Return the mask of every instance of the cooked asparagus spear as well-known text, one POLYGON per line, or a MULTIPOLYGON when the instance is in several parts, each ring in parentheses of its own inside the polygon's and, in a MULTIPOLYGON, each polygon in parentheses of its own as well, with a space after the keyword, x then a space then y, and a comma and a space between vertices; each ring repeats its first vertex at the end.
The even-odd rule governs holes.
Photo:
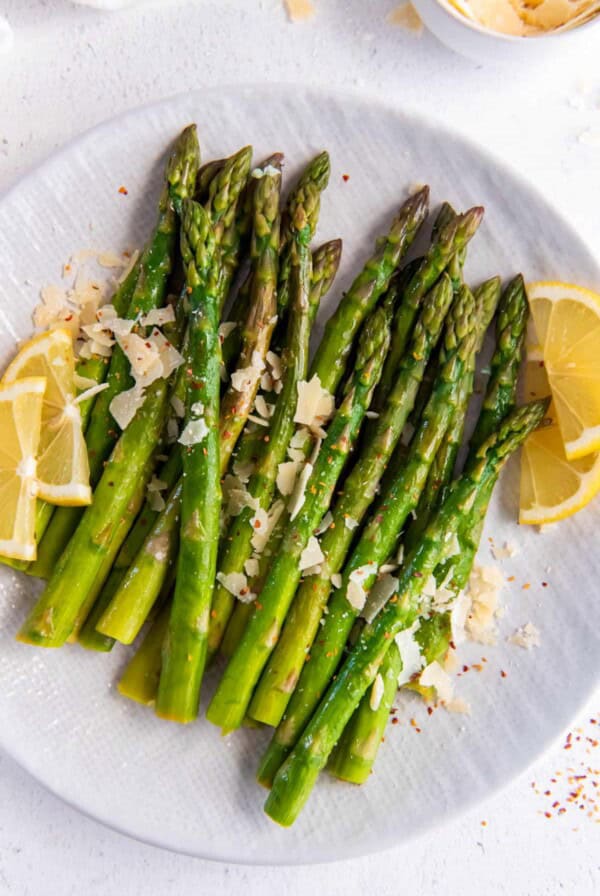
POLYGON ((387 289, 394 272, 413 242, 427 214, 429 197, 429 187, 423 187, 402 205, 386 236, 377 241, 375 253, 366 264, 326 324, 324 334, 312 364, 312 373, 318 373, 324 386, 333 392, 330 382, 340 383, 354 339, 363 321, 387 289))
POLYGON ((365 626, 356 644, 328 689, 294 749, 278 772, 264 809, 274 821, 287 826, 294 822, 307 799, 318 776, 362 696, 373 681, 384 657, 397 634, 411 624, 426 607, 421 598, 422 588, 443 555, 449 536, 457 532, 463 515, 482 492, 496 479, 504 463, 543 418, 547 408, 546 400, 529 404, 512 413, 489 440, 482 445, 474 461, 450 489, 445 500, 430 523, 420 543, 409 555, 400 576, 396 600, 389 602, 370 625, 365 626))
POLYGON ((375 406, 379 407, 384 401, 394 377, 396 368, 405 351, 407 343, 419 305, 424 296, 446 268, 453 257, 464 248, 478 228, 483 216, 483 208, 475 207, 464 214, 449 220, 447 224, 440 228, 415 274, 404 290, 402 300, 402 314, 396 316, 390 349, 379 386, 375 396, 375 406))
POLYGON ((282 545, 270 568, 257 605, 242 639, 228 665, 207 711, 207 718, 227 731, 233 730, 242 723, 255 685, 281 630, 281 626, 301 575, 299 560, 309 540, 329 506, 335 486, 355 441, 379 375, 388 344, 390 313, 382 307, 373 313, 362 332, 356 364, 341 404, 330 425, 305 487, 303 503, 289 513, 282 545))
POLYGON ((335 671, 354 621, 362 607, 359 599, 375 580, 378 567, 387 560, 411 511, 415 508, 432 462, 452 417, 453 408, 460 394, 462 379, 474 351, 476 323, 475 302, 470 290, 463 286, 449 313, 444 335, 445 362, 439 372, 434 390, 424 412, 422 424, 413 441, 406 461, 381 494, 359 539, 344 568, 341 586, 332 594, 318 639, 313 642, 310 661, 305 664, 296 687, 259 770, 259 781, 268 786, 279 766, 296 741, 335 671))
POLYGON ((189 307, 189 343, 187 365, 186 415, 183 436, 190 435, 184 443, 179 550, 175 588, 167 632, 163 646, 162 666, 155 712, 162 717, 184 723, 193 720, 197 714, 200 688, 204 670, 211 594, 216 568, 221 494, 220 479, 219 406, 220 385, 219 290, 220 263, 216 260, 215 238, 209 216, 200 204, 186 199, 182 212, 181 251, 186 273, 189 307))
MULTIPOLYGON (((496 325, 496 348, 490 365, 491 373, 475 432, 479 436, 471 440, 471 458, 486 438, 499 428, 503 417, 515 406, 519 369, 528 314, 528 307, 521 277, 516 277, 503 293, 498 309, 496 325)), ((331 757, 330 770, 338 777, 361 784, 368 776, 375 760, 387 718, 388 706, 388 690, 386 686, 379 708, 373 711, 367 691, 331 757)), ((493 485, 485 489, 465 516, 457 532, 460 551, 438 565, 434 573, 437 583, 445 582, 455 594, 459 594, 467 584, 479 544, 493 485)), ((421 624, 414 638, 420 643, 425 665, 443 658, 448 650, 451 638, 450 612, 436 613, 421 624)), ((391 669, 397 667, 397 649, 395 645, 388 652, 378 672, 387 684, 391 669)), ((428 693, 417 683, 407 683, 406 687, 416 690, 427 699, 433 699, 435 695, 428 693)))
POLYGON ((232 379, 222 401, 220 432, 221 453, 229 459, 254 403, 260 380, 260 368, 264 363, 277 317, 277 284, 280 229, 279 202, 281 174, 272 164, 259 180, 255 190, 254 221, 251 255, 253 263, 249 312, 244 327, 241 352, 238 364, 240 373, 244 370, 249 371, 250 383, 247 378, 238 386, 237 378, 232 379))
MULTIPOLYGON (((416 511, 416 516, 405 538, 405 547, 408 551, 418 542, 430 516, 443 499, 444 493, 452 478, 459 450, 463 439, 468 407, 472 395, 474 384, 476 356, 474 353, 469 368, 465 372, 461 392, 452 420, 445 438, 434 460, 416 511)), ((484 282, 475 292, 478 309, 478 317, 476 353, 480 352, 488 328, 495 313, 501 293, 501 282, 498 276, 484 282)))
MULTIPOLYGON (((269 508, 274 493, 279 464, 283 462, 294 428, 294 418, 298 385, 306 376, 312 320, 314 316, 311 305, 320 301, 320 286, 315 290, 311 289, 311 262, 309 249, 300 245, 290 276, 291 311, 288 322, 288 336, 282 357, 283 367, 283 387, 276 401, 268 435, 268 442, 263 442, 256 466, 248 484, 248 494, 265 510, 269 508)), ((243 574, 245 564, 252 554, 253 518, 256 510, 247 506, 233 519, 223 540, 219 566, 219 575, 243 574)), ((214 653, 218 648, 234 605, 234 597, 221 582, 217 580, 214 590, 209 631, 209 652, 214 653)))
MULTIPOLYGON (((139 272, 126 314, 127 318, 134 318, 162 305, 165 301, 167 280, 173 265, 178 224, 177 209, 184 198, 192 193, 199 162, 199 150, 195 124, 191 125, 182 132, 167 163, 164 188, 160 197, 158 222, 155 230, 139 261, 139 272)), ((130 386, 129 361, 117 344, 113 350, 106 379, 108 387, 96 397, 86 434, 91 483, 94 488, 102 475, 105 461, 119 437, 119 429, 110 412, 110 405, 114 397, 130 386)), ((40 544, 37 559, 28 571, 33 575, 49 579, 60 556, 82 517, 83 509, 75 507, 61 507, 56 510, 40 544)))
POLYGON ((333 506, 330 526, 322 538, 321 549, 325 557, 319 574, 307 577, 300 587, 289 613, 282 634, 257 687, 249 711, 253 718, 274 726, 279 723, 304 664, 307 651, 312 643, 332 587, 331 576, 339 572, 350 548, 354 533, 375 497, 381 477, 404 427, 430 356, 438 340, 452 297, 452 286, 449 278, 443 275, 424 305, 406 354, 400 364, 384 409, 370 429, 357 461, 345 481, 343 493, 333 506))

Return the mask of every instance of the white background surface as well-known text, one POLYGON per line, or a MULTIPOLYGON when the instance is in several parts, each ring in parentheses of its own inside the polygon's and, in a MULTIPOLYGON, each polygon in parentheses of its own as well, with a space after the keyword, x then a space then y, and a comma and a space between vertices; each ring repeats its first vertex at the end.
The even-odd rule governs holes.
MULTIPOLYGON (((394 0, 317 0, 318 16, 311 24, 289 25, 278 0, 220 0, 102 14, 55 0, 2 0, 0 8, 16 30, 13 53, 0 59, 0 190, 66 140, 106 117, 182 90, 227 82, 289 81, 348 88, 394 101, 408 109, 421 109, 472 137, 522 171, 569 217, 596 254, 600 255, 600 147, 578 141, 583 132, 600 133, 600 74, 593 73, 599 48, 536 70, 480 68, 453 55, 427 35, 419 38, 384 22, 394 0)), ((571 730, 581 726, 582 738, 567 754, 561 744, 503 792, 445 829, 385 854, 338 865, 298 869, 255 869, 210 864, 166 853, 127 840, 74 813, 45 792, 7 759, 0 757, 0 894, 122 894, 245 893, 336 894, 413 892, 419 894, 591 894, 600 891, 600 826, 571 804, 564 816, 545 819, 551 800, 531 789, 532 780, 542 792, 555 772, 600 767, 600 749, 591 748, 584 737, 600 737, 600 728, 586 721, 600 714, 599 694, 571 730)), ((570 788, 563 786, 556 792, 561 799, 570 788)))

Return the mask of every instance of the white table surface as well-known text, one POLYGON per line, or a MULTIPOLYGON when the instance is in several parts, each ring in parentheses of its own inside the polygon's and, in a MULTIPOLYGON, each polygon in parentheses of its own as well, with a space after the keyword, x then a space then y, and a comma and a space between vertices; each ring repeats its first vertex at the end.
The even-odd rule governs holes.
MULTIPOLYGON (((13 52, 0 58, 0 192, 67 139, 109 116, 190 88, 237 82, 284 81, 345 88, 421 110, 468 135, 516 167, 569 217, 591 248, 600 256, 600 147, 578 139, 585 132, 600 133, 600 77, 597 44, 577 57, 530 70, 486 68, 460 59, 427 34, 419 37, 385 23, 395 0, 316 0, 317 16, 310 24, 289 24, 280 0, 222 0, 150 5, 117 13, 100 13, 60 0, 1 0, 0 9, 15 30, 13 52)), ((465 816, 423 838, 383 854, 328 866, 266 869, 213 864, 165 852, 131 841, 74 812, 48 793, 4 755, 0 755, 0 894, 43 896, 126 894, 262 894, 371 894, 509 894, 513 896, 578 892, 582 896, 600 892, 600 811, 589 819, 594 791, 600 803, 600 774, 595 792, 589 772, 580 800, 568 804, 569 776, 600 768, 600 750, 589 742, 600 738, 600 703, 600 691, 572 723, 572 749, 564 751, 565 737, 518 780, 465 816), (568 810, 558 816, 555 798, 568 810)))

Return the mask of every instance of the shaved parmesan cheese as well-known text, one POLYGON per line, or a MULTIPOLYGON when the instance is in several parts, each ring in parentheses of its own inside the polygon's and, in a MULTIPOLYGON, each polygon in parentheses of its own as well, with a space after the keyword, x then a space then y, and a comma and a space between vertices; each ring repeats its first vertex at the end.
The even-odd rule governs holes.
POLYGON ((421 673, 419 679, 419 683, 423 688, 432 687, 436 690, 437 699, 442 702, 446 703, 452 699, 453 695, 453 683, 451 678, 448 674, 438 662, 434 661, 427 666, 421 673))
POLYGON ((313 534, 319 535, 326 531, 330 526, 333 521, 333 517, 330 511, 328 511, 323 517, 319 525, 313 534))
POLYGON ((252 422, 262 427, 269 427, 269 421, 255 415, 249 414, 247 419, 252 422))
POLYGON ((202 401, 197 401, 191 405, 190 410, 193 415, 198 417, 204 415, 204 405, 202 401))
POLYGON ((384 682, 380 673, 378 673, 375 678, 371 687, 369 701, 370 708, 374 713, 379 709, 384 693, 384 682))
POLYGON ((97 384, 96 380, 91 378, 82 376, 76 372, 75 372, 73 376, 73 381, 76 388, 81 391, 87 390, 95 387, 97 384))
POLYGON ((333 573, 330 580, 333 587, 337 589, 341 588, 343 580, 341 573, 333 573))
POLYGON ((541 642, 539 630, 529 621, 525 625, 515 631, 513 635, 509 638, 509 642, 525 649, 531 649, 540 646, 541 642))
POLYGON ((369 593, 361 615, 370 624, 382 608, 397 591, 399 584, 399 580, 389 574, 385 574, 378 579, 369 593))
POLYGON ((261 179, 266 176, 276 176, 281 174, 280 169, 274 166, 269 164, 262 168, 258 167, 253 169, 250 176, 255 179, 261 179))
POLYGON ((218 333, 220 342, 223 343, 226 338, 237 328, 238 324, 232 321, 230 322, 222 322, 219 326, 218 333))
POLYGON ((475 563, 469 580, 468 593, 471 600, 471 606, 468 613, 465 628, 468 636, 473 640, 486 644, 494 644, 496 640, 495 617, 498 612, 499 596, 504 583, 504 579, 500 570, 493 566, 481 566, 475 563))
POLYGON ((141 325, 146 326, 153 326, 160 327, 164 325, 175 321, 175 312, 173 306, 169 304, 164 307, 153 309, 146 314, 140 321, 141 325))
POLYGON ((118 286, 125 281, 133 269, 139 257, 139 252, 140 251, 136 250, 130 255, 129 259, 125 259, 126 265, 124 268, 117 281, 118 286))
POLYGON ((268 513, 263 516, 258 514, 265 514, 260 508, 256 510, 256 515, 253 519, 252 523, 253 527, 253 535, 251 540, 251 544, 256 554, 260 555, 266 546, 271 534, 281 515, 285 507, 284 502, 280 500, 276 500, 270 507, 268 513), (255 525, 258 521, 259 525, 255 525))
POLYGON ((179 433, 179 426, 176 419, 170 418, 167 422, 167 440, 170 444, 177 440, 179 433))
POLYGON ((117 423, 121 430, 125 430, 143 403, 144 398, 142 389, 136 386, 118 394, 113 398, 109 405, 109 411, 117 423))
POLYGON ((216 577, 218 582, 230 593, 236 597, 243 603, 249 603, 256 598, 256 595, 249 590, 246 574, 234 572, 227 574, 218 571, 216 577))
POLYGON ((267 403, 265 399, 262 395, 257 395, 255 402, 255 409, 259 415, 267 420, 271 418, 273 414, 275 406, 272 404, 267 403))
POLYGON ((311 463, 307 462, 297 476, 296 483, 288 503, 288 509, 290 517, 290 521, 294 520, 300 511, 305 501, 305 492, 308 482, 313 471, 313 467, 311 463))
POLYGON ((421 652, 421 646, 414 636, 420 625, 420 620, 416 620, 411 627, 400 632, 395 636, 395 641, 400 653, 402 661, 402 668, 398 678, 398 685, 400 686, 409 682, 422 668, 424 663, 424 659, 421 652))
POLYGON ((388 563, 383 565, 379 568, 379 572, 381 575, 393 572, 398 568, 396 563, 388 563))
POLYGON ((374 411, 366 411, 365 415, 367 419, 378 419, 379 417, 379 413, 374 411))
POLYGON ((231 377, 231 385, 234 390, 240 392, 246 391, 254 388, 260 378, 265 366, 263 361, 259 353, 254 351, 252 355, 252 363, 245 367, 235 370, 231 377))
POLYGON ((451 614, 451 623, 452 639, 455 644, 461 644, 467 639, 466 628, 467 619, 471 606, 471 601, 469 596, 464 591, 457 595, 452 605, 451 614))
POLYGON ((79 404, 90 399, 99 393, 109 388, 109 384, 106 382, 93 384, 91 387, 80 393, 77 396, 74 400, 74 404, 79 404))
POLYGON ((154 474, 147 486, 147 498, 151 509, 159 512, 164 509, 165 505, 164 499, 160 493, 167 488, 167 483, 159 479, 154 474))
POLYGON ((299 566, 299 570, 306 570, 322 562, 325 558, 317 538, 315 536, 311 536, 308 541, 307 545, 302 552, 300 557, 299 566))
POLYGON ((170 403, 177 417, 182 418, 185 416, 185 403, 181 398, 176 395, 172 395, 170 399, 170 403))
POLYGON ((111 251, 105 251, 98 253, 97 260, 99 265, 106 268, 118 268, 120 269, 124 267, 124 261, 122 257, 111 251))
POLYGON ((320 378, 316 374, 308 381, 300 381, 297 385, 297 393, 298 397, 294 421, 312 428, 321 428, 330 418, 335 408, 334 396, 321 386, 320 378))
POLYGON ((346 598, 349 604, 359 613, 364 607, 366 599, 366 593, 361 584, 357 581, 349 580, 346 591, 346 598))
POLYGON ((289 19, 294 23, 306 21, 314 16, 315 10, 312 0, 284 0, 289 19))
POLYGON ((251 578, 253 578, 259 574, 259 560, 254 557, 250 557, 245 561, 244 566, 245 573, 251 578))
POLYGON ((292 494, 297 477, 299 472, 302 467, 302 463, 295 461, 288 461, 279 464, 276 482, 277 487, 280 493, 285 496, 292 494))
POLYGON ((196 445, 201 443, 209 432, 208 426, 203 418, 191 420, 187 423, 177 441, 181 444, 187 447, 196 445))
POLYGON ((274 380, 279 380, 282 378, 283 370, 283 366, 281 357, 273 351, 268 351, 266 355, 266 361, 270 371, 271 375, 274 380))
POLYGON ((491 548, 492 553, 495 559, 498 560, 509 558, 511 558, 517 554, 518 552, 517 548, 512 544, 505 542, 503 547, 498 547, 494 544, 491 548))
POLYGON ((232 468, 235 475, 241 483, 247 483, 254 470, 255 466, 252 461, 242 461, 238 459, 234 461, 232 468))
POLYGON ((357 521, 348 515, 345 515, 344 520, 344 524, 347 529, 351 531, 357 528, 359 524, 357 521))
POLYGON ((396 559, 397 564, 400 566, 402 565, 404 558, 404 545, 400 544, 397 554, 396 559))
POLYGON ((417 12, 414 8, 411 3, 407 2, 401 4, 391 11, 388 16, 388 22, 393 25, 402 27, 418 36, 422 35, 423 29, 423 23, 417 12))
POLYGON ((349 581, 354 581, 359 583, 363 583, 372 576, 376 575, 378 571, 377 562, 371 561, 360 566, 353 570, 349 577, 349 581))
POLYGON ((450 712, 470 715, 471 711, 469 703, 462 698, 458 697, 454 697, 444 703, 445 709, 450 712))

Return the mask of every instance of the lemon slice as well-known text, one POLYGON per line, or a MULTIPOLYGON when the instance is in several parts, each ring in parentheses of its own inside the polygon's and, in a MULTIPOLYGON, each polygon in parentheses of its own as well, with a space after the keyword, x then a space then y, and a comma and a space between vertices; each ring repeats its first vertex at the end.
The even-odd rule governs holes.
POLYGON ((7 368, 2 381, 8 383, 32 376, 43 376, 47 382, 42 411, 42 426, 37 460, 38 496, 51 503, 63 505, 82 505, 91 503, 88 459, 74 383, 74 356, 70 332, 62 328, 56 328, 36 336, 25 344, 7 368))
POLYGON ((13 384, 0 386, 0 505, 2 509, 0 516, 0 554, 15 559, 30 561, 36 557, 35 529, 36 485, 36 457, 40 436, 43 400, 46 384, 44 377, 25 378, 13 384))
MULTIPOLYGON (((519 521, 523 524, 546 524, 566 518, 584 507, 600 490, 600 453, 594 453, 579 459, 570 460, 566 457, 555 406, 552 401, 548 413, 548 424, 531 433, 524 444, 521 455, 521 476, 519 521)), ((528 358, 525 368, 525 400, 544 397, 550 393, 550 387, 540 346, 528 350, 528 358)))
POLYGON ((576 459, 600 450, 600 295, 581 287, 557 282, 534 282, 526 288, 537 334, 542 350, 549 382, 567 458, 576 459))

